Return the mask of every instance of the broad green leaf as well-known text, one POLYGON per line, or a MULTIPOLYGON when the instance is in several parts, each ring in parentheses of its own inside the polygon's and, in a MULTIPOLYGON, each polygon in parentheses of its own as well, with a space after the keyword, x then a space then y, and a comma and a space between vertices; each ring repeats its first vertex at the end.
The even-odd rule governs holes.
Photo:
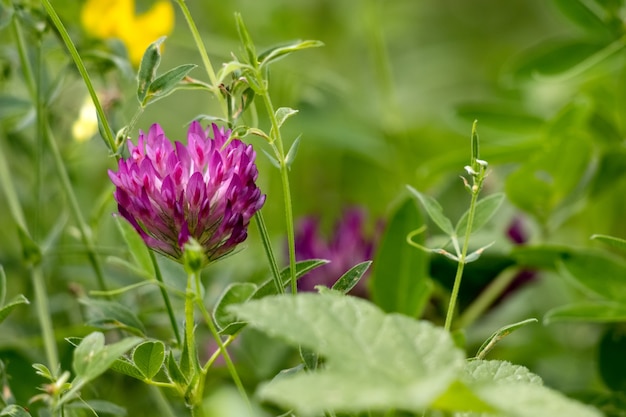
POLYGON ((157 70, 161 60, 161 45, 167 37, 163 36, 148 46, 142 58, 137 76, 137 81, 138 85, 137 90, 137 96, 139 103, 143 104, 151 84, 154 80, 156 76, 157 70))
POLYGON ((194 64, 183 64, 168 71, 161 75, 149 84, 147 93, 142 104, 144 106, 151 102, 153 102, 170 94, 177 88, 190 71, 198 66, 194 64))
POLYGON ((133 258, 138 266, 150 277, 154 277, 155 273, 148 247, 147 246, 139 234, 129 222, 119 216, 115 216, 116 223, 128 247, 133 258))
POLYGON ((463 353, 455 347, 450 334, 426 321, 418 321, 400 314, 386 314, 368 301, 330 291, 324 294, 304 293, 269 297, 231 307, 240 318, 270 335, 315 351, 325 358, 325 366, 321 370, 282 377, 260 387, 259 394, 261 398, 295 410, 304 415, 313 415, 327 410, 351 412, 385 410, 394 408, 417 412, 425 409, 449 387, 464 366, 463 353))
POLYGON ((290 168, 294 161, 298 151, 301 137, 301 135, 299 135, 295 140, 289 150, 285 158, 285 162, 288 168, 290 168))
POLYGON ((127 307, 119 303, 113 301, 92 299, 84 298, 79 301, 88 308, 88 324, 104 329, 119 328, 138 335, 145 335, 145 329, 142 323, 132 311, 127 307))
MULTIPOLYGON (((412 198, 407 198, 390 219, 380 242, 373 264, 372 274, 369 281, 372 298, 377 305, 387 312, 398 312, 414 317, 419 317, 432 290, 432 283, 428 275, 429 267, 429 257, 427 253, 413 247, 407 243, 406 238, 410 232, 422 226, 423 219, 412 198)), ((421 234, 413 239, 418 243, 424 245, 424 236, 421 234)))
POLYGON ((265 66, 282 58, 291 53, 301 50, 324 46, 323 42, 315 40, 298 40, 284 45, 280 45, 269 49, 260 54, 258 58, 261 67, 265 66))
POLYGON ((85 385, 99 376, 112 367, 113 363, 119 359, 122 355, 139 343, 143 339, 136 337, 131 337, 123 339, 118 342, 109 345, 105 345, 105 340, 104 335, 100 332, 94 332, 83 338, 74 351, 72 366, 76 375, 71 384, 71 388, 64 395, 56 405, 60 407, 63 404, 73 399, 85 385))
POLYGON ((111 365, 110 369, 115 371, 132 377, 143 381, 145 378, 144 374, 137 368, 137 366, 128 359, 124 357, 120 357, 111 365))
POLYGON ((450 220, 443 214, 443 210, 440 204, 433 198, 427 195, 421 193, 412 187, 410 186, 406 186, 409 190, 420 202, 433 222, 438 225, 443 232, 449 236, 454 235, 454 229, 450 220))
POLYGON ((538 322, 538 320, 534 318, 530 318, 519 322, 504 326, 499 329, 495 332, 488 338, 485 341, 480 347, 477 352, 476 357, 479 359, 483 359, 493 348, 498 342, 511 333, 516 330, 520 328, 529 324, 538 322))
POLYGON ((614 247, 621 249, 626 250, 626 240, 617 237, 599 234, 596 234, 592 236, 591 235, 591 239, 597 240, 614 247))
POLYGON ((12 311, 18 306, 24 304, 30 304, 27 298, 20 294, 15 297, 5 305, 0 308, 0 324, 7 318, 11 311, 12 311))
POLYGON ((579 0, 552 0, 563 13, 567 17, 573 22, 581 27, 597 34, 605 35, 605 36, 610 34, 609 28, 604 21, 583 2, 579 0))
POLYGON ((134 348, 132 355, 132 360, 136 367, 143 375, 147 379, 151 379, 160 371, 165 359, 165 347, 163 343, 159 341, 145 341, 134 348))
MULTIPOLYGON (((328 263, 328 260, 316 259, 312 259, 310 260, 300 261, 295 264, 296 274, 296 279, 300 278, 312 270, 328 263)), ((276 289, 274 284, 274 280, 270 278, 258 287, 252 298, 255 299, 259 299, 269 295, 273 295, 276 294, 276 289)), ((291 282, 290 267, 286 267, 280 271, 280 277, 284 287, 290 286, 291 282)))
MULTIPOLYGON (((484 198, 478 201, 475 207, 474 217, 470 234, 478 230, 486 224, 493 216, 497 211, 504 200, 504 193, 495 193, 484 198)), ((464 236, 467 228, 467 223, 469 214, 469 210, 463 214, 456 227, 455 231, 458 236, 464 236)))
POLYGON ((372 261, 366 261, 358 264, 354 266, 340 277, 337 281, 333 284, 332 289, 340 292, 346 294, 358 283, 368 269, 372 263, 372 261))
MULTIPOLYGON (((491 361, 475 360, 467 363, 463 380, 479 397, 498 411, 497 416, 518 417, 552 417, 557 416, 580 417, 600 417, 601 415, 597 410, 570 399, 555 391, 543 386, 540 378, 524 367, 501 361, 491 361)), ((466 413, 459 413, 455 416, 464 417, 491 416, 495 414, 466 413)))
POLYGON ((614 301, 622 304, 626 304, 626 261, 608 253, 586 251, 588 252, 575 252, 564 258, 559 264, 558 270, 561 274, 580 286, 610 301, 614 301))
POLYGON ((298 113, 298 110, 286 107, 282 107, 278 109, 277 109, 275 113, 275 117, 277 122, 278 127, 280 128, 288 118, 298 113))
POLYGON ((552 309, 546 313, 543 319, 543 323, 547 325, 557 322, 596 322, 600 323, 621 322, 626 322, 626 304, 615 303, 611 302, 585 302, 583 303, 569 304, 552 309))
POLYGON ((0 416, 5 417, 31 417, 31 414, 23 408, 17 405, 13 404, 11 404, 4 408, 5 409, 0 410, 0 416))
POLYGON ((234 334, 242 328, 246 324, 236 318, 231 312, 227 311, 228 306, 245 302, 249 300, 257 290, 257 286, 252 283, 231 283, 224 291, 216 303, 213 313, 213 318, 219 329, 220 333, 230 335, 234 334))

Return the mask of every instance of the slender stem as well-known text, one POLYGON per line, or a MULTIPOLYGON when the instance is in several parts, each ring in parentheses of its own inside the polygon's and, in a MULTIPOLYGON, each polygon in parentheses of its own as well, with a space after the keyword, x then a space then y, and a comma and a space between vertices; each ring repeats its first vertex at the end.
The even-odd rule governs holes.
POLYGON ((459 291, 467 253, 469 245, 470 236, 475 213, 475 209, 480 187, 479 187, 472 194, 469 210, 465 235, 460 257, 458 262, 456 274, 450 300, 446 317, 444 328, 449 331, 451 327, 459 291))
POLYGON ((459 326, 463 328, 467 327, 483 314, 506 289, 515 278, 519 272, 519 268, 507 268, 498 275, 478 296, 468 307, 462 314, 459 319, 459 326))
POLYGON ((185 336, 187 347, 189 365, 194 369, 194 373, 197 373, 198 369, 198 364, 196 352, 194 326, 195 328, 194 311, 194 302, 195 296, 193 290, 193 286, 195 279, 195 273, 189 273, 186 290, 185 304, 184 308, 185 314, 185 336))
POLYGON ((178 346, 182 346, 182 342, 180 333, 176 319, 169 296, 165 286, 164 280, 158 263, 153 251, 149 251, 152 264, 155 272, 155 276, 158 282, 160 282, 159 288, 164 301, 169 318, 178 346))
POLYGON ((41 329, 48 366, 53 375, 57 375, 60 370, 60 366, 58 354, 50 312, 47 292, 41 263, 32 267, 31 274, 31 278, 34 290, 35 298, 35 305, 38 318, 41 329))
MULTIPOLYGON (((224 359, 228 370, 236 386, 247 405, 251 409, 251 404, 246 391, 237 371, 227 350, 225 344, 222 340, 211 316, 206 309, 201 298, 196 298, 197 303, 205 321, 207 324, 212 335, 215 340, 224 359)), ((208 367, 206 364, 202 371, 204 373, 208 372, 208 367)))
POLYGON ((104 135, 104 139, 112 153, 116 155, 118 150, 113 133, 93 85, 83 61, 78 52, 65 27, 51 4, 49 0, 42 0, 43 5, 64 42, 78 70, 81 75, 90 95, 96 109, 99 121, 103 127, 104 135))
POLYGON ((26 53, 26 47, 21 28, 18 18, 15 15, 12 21, 12 26, 17 46, 19 58, 21 64, 21 68, 24 74, 24 78, 31 97, 35 97, 36 93, 36 89, 34 81, 34 77, 28 57, 26 53))
POLYGON ((262 243, 268 259, 272 273, 273 280, 278 294, 284 294, 284 289, 282 281, 276 260, 273 251, 266 226, 260 209, 255 214, 256 223, 261 237, 262 243))
MULTIPOLYGON (((280 165, 281 179, 284 201, 289 258, 290 276, 292 294, 297 294, 297 284, 295 266, 296 261, 295 254, 295 236, 292 203, 290 190, 287 164, 279 126, 275 114, 274 108, 268 91, 265 89, 262 95, 263 99, 271 124, 271 128, 270 132, 277 158, 280 165)), ((258 77, 260 86, 265 84, 259 72, 258 77)))

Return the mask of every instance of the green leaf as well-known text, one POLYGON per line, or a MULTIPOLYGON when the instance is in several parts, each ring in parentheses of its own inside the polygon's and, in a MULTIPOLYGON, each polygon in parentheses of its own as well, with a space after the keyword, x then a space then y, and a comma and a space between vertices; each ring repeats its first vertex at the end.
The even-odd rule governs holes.
POLYGON ((608 253, 596 252, 586 251, 588 252, 574 252, 560 262, 558 270, 564 276, 585 289, 590 291, 610 301, 614 301, 622 304, 626 304, 626 261, 608 253))
POLYGON ((20 294, 15 297, 5 305, 0 308, 0 324, 7 318, 11 311, 15 309, 18 306, 24 304, 29 304, 29 301, 24 296, 20 294))
POLYGON ((101 414, 116 416, 126 416, 127 412, 126 409, 108 401, 93 399, 95 400, 81 401, 76 401, 67 405, 67 408, 74 409, 85 410, 95 415, 103 415, 101 414), (92 413, 95 412, 96 414, 92 413))
MULTIPOLYGON (((474 392, 480 398, 499 411, 498 415, 517 417, 552 417, 557 416, 580 417, 601 417, 600 413, 596 410, 570 399, 559 393, 543 386, 541 379, 524 367, 501 361, 493 361, 475 360, 467 363, 464 374, 463 380, 474 392)), ((474 417, 483 416, 483 414, 473 413, 463 414, 464 417, 474 417)))
POLYGON ((246 52, 248 63, 254 67, 258 65, 256 54, 256 50, 254 44, 244 23, 242 17, 240 13, 235 13, 235 17, 237 29, 241 42, 246 52))
MULTIPOLYGON (((398 312, 414 317, 420 316, 432 290, 433 285, 428 275, 429 267, 429 259, 428 254, 409 245, 406 240, 407 235, 412 231, 419 228, 423 223, 423 219, 412 198, 407 198, 391 217, 382 237, 374 260, 372 273, 369 283, 373 300, 384 310, 388 312, 398 312)), ((420 244, 424 245, 424 237, 422 233, 413 240, 420 244)))
POLYGON ((161 59, 161 54, 160 49, 161 45, 167 37, 163 36, 148 46, 142 58, 137 76, 137 81, 138 85, 137 92, 137 96, 139 103, 143 104, 151 84, 155 78, 161 59))
POLYGON ((273 47, 260 54, 258 58, 261 67, 268 65, 294 52, 306 49, 324 46, 323 42, 315 40, 297 40, 286 44, 273 47))
POLYGON ((600 323, 621 322, 626 322, 626 304, 622 304, 609 302, 585 302, 583 303, 569 304, 552 309, 546 313, 542 321, 546 325, 558 322, 596 322, 600 323))
POLYGON ((150 277, 154 277, 155 273, 154 268, 148 247, 134 227, 127 221, 119 216, 115 216, 116 223, 128 247, 133 258, 138 266, 150 277))
POLYGON ((553 0, 556 5, 563 13, 567 17, 573 22, 583 28, 596 33, 604 35, 609 35, 610 31, 606 23, 584 3, 579 0, 553 0))
POLYGON ((450 220, 443 214, 443 210, 440 204, 433 198, 427 195, 421 193, 412 187, 410 186, 406 186, 409 190, 420 202, 433 222, 438 225, 441 230, 449 236, 454 236, 454 229, 450 220))
POLYGON ((332 289, 340 292, 346 295, 358 283, 368 269, 372 263, 372 261, 366 261, 358 264, 354 266, 340 277, 337 281, 333 284, 332 289))
POLYGON ((104 329, 119 328, 141 336, 145 335, 145 329, 142 323, 132 311, 128 307, 113 301, 84 298, 78 301, 88 307, 88 324, 97 327, 104 329))
MULTIPOLYGON (((488 222, 498 210, 504 200, 504 193, 495 193, 484 198, 478 201, 475 207, 475 213, 470 234, 478 230, 488 222)), ((455 231, 457 236, 464 236, 467 228, 467 224, 469 213, 468 209, 462 216, 457 224, 455 231)))
POLYGON ((198 66, 194 64, 183 64, 168 71, 161 75, 149 84, 147 93, 142 104, 144 106, 161 98, 165 97, 173 92, 180 84, 190 71, 198 66))
POLYGON ((3 267, 0 263, 0 308, 4 306, 4 304, 6 297, 6 290, 7 286, 6 281, 6 275, 3 267))
POLYGON ((238 61, 229 61, 231 62, 224 63, 218 71, 216 76, 218 84, 223 83, 228 75, 238 72, 245 69, 252 69, 249 64, 242 63, 238 61))
MULTIPOLYGON (((295 264, 296 273, 295 273, 297 280, 312 270, 328 263, 328 260, 316 259, 309 259, 311 260, 300 261, 295 264)), ((276 289, 274 284, 274 280, 270 278, 258 287, 252 298, 255 299, 259 299, 269 295, 273 295, 276 294, 276 289)), ((284 287, 290 286, 291 282, 290 267, 285 267, 280 272, 280 277, 284 287)))
POLYGON ((168 375, 171 381, 177 384, 182 387, 186 386, 188 383, 187 379, 179 366, 171 351, 167 355, 167 365, 168 375))
POLYGON ((31 417, 31 414, 28 412, 23 408, 17 405, 13 404, 11 404, 6 407, 0 411, 0 416, 5 417, 31 417))
POLYGON ((159 341, 147 341, 140 344, 133 350, 132 357, 133 362, 139 371, 143 374, 146 379, 151 379, 160 371, 165 359, 165 347, 163 343, 159 341))
POLYGON ((386 314, 368 301, 330 291, 324 294, 304 293, 269 297, 230 307, 238 316, 271 336, 279 337, 294 345, 300 345, 317 352, 326 360, 322 370, 286 376, 261 386, 258 392, 261 398, 306 415, 321 413, 325 410, 352 412, 386 410, 394 408, 417 412, 425 409, 449 387, 464 366, 463 353, 455 347, 448 333, 428 322, 415 320, 401 314, 386 314))
POLYGON ((512 249, 511 254, 519 266, 548 270, 556 270, 556 264, 564 257, 573 252, 571 247, 545 244, 538 245, 518 246, 512 249))
POLYGON ((614 247, 619 249, 626 250, 626 240, 616 237, 605 235, 599 234, 595 234, 591 236, 591 239, 597 240, 614 247))
POLYGON ((257 290, 257 286, 252 283, 232 283, 227 287, 218 300, 213 311, 213 318, 218 327, 220 333, 225 334, 232 335, 238 332, 246 323, 239 320, 231 312, 227 311, 228 306, 245 302, 249 300, 257 290))
POLYGON ((298 113, 298 110, 286 107, 281 107, 276 110, 275 115, 278 127, 280 128, 288 118, 298 113))
POLYGON ((480 347, 477 352, 476 356, 478 359, 482 359, 492 350, 496 343, 497 343, 510 334, 514 331, 529 324, 538 322, 538 320, 534 318, 530 318, 519 322, 504 326, 499 329, 495 332, 488 338, 485 341, 480 347))
POLYGON ((289 150, 285 158, 285 161, 288 168, 290 168, 294 161, 298 151, 301 137, 301 135, 299 135, 295 140, 289 150))
POLYGON ((115 371, 132 377, 143 381, 145 378, 144 374, 137 368, 137 366, 128 359, 124 357, 120 357, 111 365, 110 369, 115 371))

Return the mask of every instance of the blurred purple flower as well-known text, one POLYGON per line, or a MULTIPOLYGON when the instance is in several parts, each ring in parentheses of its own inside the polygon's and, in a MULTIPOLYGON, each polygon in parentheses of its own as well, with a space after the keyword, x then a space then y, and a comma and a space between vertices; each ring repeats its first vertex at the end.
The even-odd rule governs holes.
MULTIPOLYGON (((365 212, 357 208, 350 208, 345 210, 342 217, 335 225, 333 235, 326 238, 321 234, 318 217, 304 217, 297 224, 295 237, 296 251, 296 257, 298 261, 310 259, 325 259, 331 262, 313 270, 298 280, 298 288, 302 291, 313 291, 316 285, 323 285, 330 288, 342 275, 355 265, 361 262, 372 259, 377 238, 376 232, 371 236, 367 236, 365 232, 365 212)), ((361 280, 351 291, 352 295, 366 297, 368 292, 365 282, 366 275, 361 280)))
POLYGON ((209 262, 228 254, 247 237, 247 229, 250 219, 264 204, 265 197, 255 183, 258 175, 253 148, 237 139, 230 140, 230 132, 219 128, 215 124, 204 130, 198 122, 193 122, 188 130, 186 146, 179 142, 171 143, 158 124, 153 124, 146 135, 140 131, 137 147, 128 140, 130 158, 119 160, 117 173, 109 170, 109 177, 116 187, 114 194, 120 214, 133 225, 151 249, 181 262, 184 244, 193 237, 203 248, 209 262))

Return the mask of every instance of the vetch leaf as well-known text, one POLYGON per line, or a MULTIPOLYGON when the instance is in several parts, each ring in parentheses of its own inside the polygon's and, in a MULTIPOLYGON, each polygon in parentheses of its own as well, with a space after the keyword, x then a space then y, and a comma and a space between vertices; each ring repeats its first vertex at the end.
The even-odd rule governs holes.
POLYGON ((586 302, 566 305, 554 308, 547 312, 542 320, 545 325, 559 322, 598 322, 596 323, 626 322, 626 304, 622 304, 618 303, 597 301, 598 302, 586 302))
MULTIPOLYGON (((423 225, 423 219, 412 198, 407 198, 391 217, 386 227, 374 260, 372 274, 369 282, 373 300, 384 310, 388 312, 398 312, 414 317, 419 317, 432 290, 432 283, 428 275, 429 267, 429 259, 428 254, 409 245, 406 241, 407 234, 423 225)), ((423 246, 424 242, 424 235, 416 236, 415 240, 420 239, 417 243, 423 246)))
POLYGON ((134 348, 132 355, 132 360, 136 367, 143 375, 147 379, 152 379, 159 371, 165 360, 165 347, 163 343, 159 341, 145 341, 134 348))
POLYGON ((297 40, 284 45, 280 45, 269 49, 260 54, 258 58, 261 67, 265 66, 282 58, 291 53, 301 50, 324 46, 323 42, 316 40, 297 40))
MULTIPOLYGON (((480 200, 476 203, 474 217, 470 234, 478 230, 486 224, 494 215, 504 200, 504 193, 494 193, 480 200)), ((469 213, 469 209, 461 217, 455 229, 457 236, 464 236, 466 232, 469 213)))
POLYGON ((186 386, 188 382, 186 378, 171 351, 167 355, 167 367, 168 375, 171 381, 181 386, 186 386))
POLYGON ((120 357, 111 365, 110 369, 115 371, 132 377, 143 381, 145 379, 145 375, 141 372, 135 364, 128 359, 124 357, 120 357))
POLYGON ((215 306, 213 313, 214 320, 218 327, 220 333, 230 335, 234 334, 244 326, 246 322, 242 322, 230 312, 226 310, 228 306, 245 302, 249 300, 257 290, 257 286, 252 283, 232 283, 225 289, 215 306))
POLYGON ((493 349, 494 345, 514 331, 528 324, 538 322, 538 320, 534 318, 531 318, 512 324, 504 326, 499 329, 495 332, 488 338, 485 341, 480 347, 475 358, 482 359, 493 349))
POLYGON ((240 13, 235 13, 235 17, 237 29, 241 41, 245 49, 248 60, 248 63, 255 67, 257 66, 258 62, 257 63, 256 50, 254 44, 244 23, 242 17, 240 13))
POLYGON ((585 252, 574 252, 560 261, 558 270, 561 274, 580 286, 610 301, 626 304, 626 261, 608 253, 587 251, 585 252))
POLYGON ((177 88, 190 71, 198 66, 194 64, 184 64, 170 70, 161 75, 157 78, 149 85, 147 93, 142 104, 144 106, 151 102, 153 102, 170 94, 177 88))
MULTIPOLYGON (((328 263, 328 260, 316 259, 309 259, 311 260, 300 261, 295 264, 296 273, 295 273, 297 280, 312 270, 328 263)), ((270 278, 258 287, 252 298, 255 299, 259 299, 269 295, 273 295, 276 294, 276 289, 274 284, 274 280, 270 278)), ((285 288, 291 284, 290 267, 285 267, 280 272, 280 278, 285 288)))
POLYGON ((137 76, 138 87, 137 90, 137 96, 139 103, 143 104, 151 84, 156 76, 157 70, 161 60, 161 45, 167 37, 163 36, 148 46, 142 58, 137 76))
POLYGON ((281 107, 276 110, 275 115, 278 127, 281 127, 288 118, 298 113, 298 110, 286 107, 281 107))
POLYGON ((301 137, 301 135, 299 135, 294 141, 287 154, 285 158, 285 161, 288 168, 290 168, 294 161, 298 151, 301 137))
POLYGON ((20 294, 15 297, 5 305, 0 308, 0 324, 7 318, 11 311, 12 311, 18 306, 22 304, 29 304, 28 299, 24 296, 20 294))
POLYGON ((406 186, 409 190, 420 202, 433 222, 438 225, 441 230, 449 236, 454 236, 454 229, 450 220, 443 214, 443 210, 440 204, 433 198, 427 195, 421 193, 412 187, 410 186, 406 186))
POLYGON ((464 366, 463 353, 455 347, 450 334, 426 321, 417 321, 401 314, 387 314, 368 301, 330 291, 323 294, 305 293, 268 297, 231 307, 237 316, 271 336, 279 337, 294 345, 300 345, 317 352, 326 359, 324 368, 317 371, 284 376, 260 387, 259 397, 306 415, 317 414, 329 409, 338 412, 382 411, 392 408, 418 412, 426 408, 447 389, 464 366))
POLYGON ((357 284, 368 269, 372 263, 372 261, 366 261, 358 264, 354 266, 340 277, 337 281, 333 284, 332 289, 340 292, 346 294, 357 284))
POLYGON ((116 223, 131 253, 131 254, 137 265, 151 277, 154 277, 155 273, 148 247, 134 227, 127 221, 119 216, 115 216, 116 223))

